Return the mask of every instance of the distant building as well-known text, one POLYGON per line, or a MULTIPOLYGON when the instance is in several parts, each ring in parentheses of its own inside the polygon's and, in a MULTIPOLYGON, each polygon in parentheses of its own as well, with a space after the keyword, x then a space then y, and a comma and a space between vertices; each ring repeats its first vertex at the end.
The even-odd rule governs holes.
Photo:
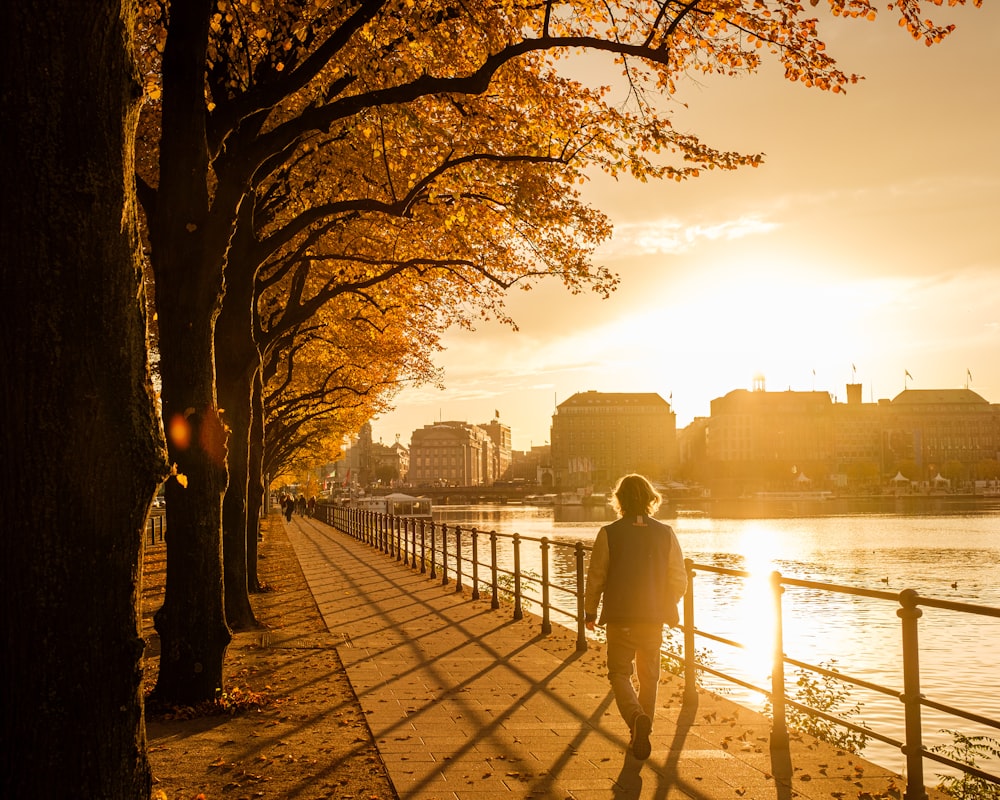
POLYGON ((363 487, 379 484, 385 486, 394 486, 406 481, 409 468, 409 451, 397 440, 393 445, 387 446, 380 442, 373 442, 371 424, 366 422, 351 440, 345 454, 345 462, 341 468, 345 471, 343 479, 346 483, 349 474, 351 484, 363 487))
POLYGON ((899 473, 912 481, 929 485, 940 475, 957 486, 967 482, 996 478, 1000 469, 1000 408, 970 390, 905 390, 893 399, 863 404, 860 384, 847 385, 847 403, 837 403, 825 392, 766 392, 760 382, 753 391, 736 390, 712 401, 709 420, 698 420, 680 434, 683 474, 700 476, 716 495, 737 495, 752 491, 786 490, 792 488, 877 490, 899 473))
POLYGON ((371 457, 373 473, 375 482, 384 486, 397 486, 407 481, 409 469, 409 452, 407 448, 399 443, 398 439, 393 445, 387 446, 381 443, 374 443, 371 448, 371 457))
POLYGON ((477 426, 485 431, 489 437, 493 445, 490 456, 493 461, 492 470, 493 480, 509 480, 512 460, 512 440, 510 426, 500 422, 499 417, 489 422, 480 424, 477 426))
POLYGON ((357 435, 352 438, 345 455, 351 483, 362 487, 370 485, 374 480, 372 427, 367 421, 361 428, 357 435))
POLYGON ((678 477, 684 481, 704 482, 705 478, 704 469, 706 462, 707 436, 709 421, 709 417, 695 417, 691 424, 676 433, 678 456, 678 477))
POLYGON ((768 392, 759 388, 753 391, 738 389, 712 401, 705 442, 705 454, 714 491, 726 494, 740 494, 750 490, 788 489, 792 481, 825 477, 828 464, 832 461, 834 452, 833 401, 827 392, 768 392))
POLYGON ((973 480, 990 477, 980 474, 1000 460, 1000 404, 991 404, 975 392, 968 389, 944 390, 911 390, 903 392, 893 399, 887 408, 880 404, 885 459, 889 470, 895 465, 911 462, 916 468, 916 473, 907 477, 918 480, 933 480, 937 473, 950 472, 945 477, 973 480))
POLYGON ((490 485, 496 480, 494 469, 497 461, 493 452, 494 444, 485 430, 479 426, 457 421, 433 423, 414 431, 411 437, 409 482, 414 485, 442 485, 467 486, 490 485))
POLYGON ((552 420, 551 436, 552 464, 556 489, 592 488, 600 492, 610 489, 620 476, 631 472, 639 472, 654 480, 667 479, 676 464, 676 416, 667 401, 656 393, 603 393, 589 391, 575 394, 558 406, 552 420))
POLYGON ((534 446, 528 451, 513 451, 511 467, 510 480, 532 485, 537 484, 546 488, 551 488, 553 481, 551 465, 551 445, 534 446))

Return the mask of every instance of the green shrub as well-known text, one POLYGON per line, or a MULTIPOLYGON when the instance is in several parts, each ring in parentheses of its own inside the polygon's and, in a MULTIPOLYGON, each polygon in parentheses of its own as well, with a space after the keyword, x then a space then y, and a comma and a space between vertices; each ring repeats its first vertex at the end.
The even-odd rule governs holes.
MULTIPOLYGON (((976 758, 987 757, 1000 758, 1000 741, 987 736, 967 736, 951 729, 941 729, 945 733, 950 733, 954 742, 931 747, 931 751, 939 753, 968 766, 977 767, 976 758)), ((950 776, 937 773, 940 780, 938 788, 945 793, 959 800, 1000 800, 1000 785, 976 776, 964 773, 960 776, 950 776)))
MULTIPOLYGON (((806 706, 850 721, 860 713, 863 704, 856 702, 850 705, 851 686, 838 678, 799 668, 794 692, 788 697, 806 706)), ((853 753, 862 753, 869 737, 865 734, 793 707, 786 707, 786 721, 788 726, 853 753)), ((834 660, 819 665, 832 672, 838 672, 834 660)), ((765 704, 764 713, 773 719, 773 709, 770 699, 765 704)))

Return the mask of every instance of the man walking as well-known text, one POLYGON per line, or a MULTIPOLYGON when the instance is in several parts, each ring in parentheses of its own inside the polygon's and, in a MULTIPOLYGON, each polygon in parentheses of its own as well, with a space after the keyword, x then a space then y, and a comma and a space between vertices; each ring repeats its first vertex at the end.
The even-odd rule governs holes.
POLYGON ((687 579, 680 546, 672 527, 651 518, 663 500, 645 477, 630 473, 619 480, 612 503, 620 519, 600 529, 593 547, 585 590, 586 627, 592 631, 596 624, 607 627, 607 654, 608 676, 618 709, 631 731, 630 749, 635 759, 644 760, 651 754, 650 735, 652 728, 659 675, 663 624, 674 626, 679 622, 677 604, 685 592, 687 579), (634 663, 640 689, 637 695, 632 681, 634 663), (596 614, 603 595, 600 621, 596 614))

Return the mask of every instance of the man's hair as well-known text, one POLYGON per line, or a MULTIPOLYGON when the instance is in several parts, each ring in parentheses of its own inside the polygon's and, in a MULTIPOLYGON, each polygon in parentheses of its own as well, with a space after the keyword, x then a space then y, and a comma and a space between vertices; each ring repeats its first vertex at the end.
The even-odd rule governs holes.
POLYGON ((621 517, 642 514, 652 516, 660 506, 662 498, 645 477, 634 473, 623 476, 616 485, 612 502, 612 506, 621 517))

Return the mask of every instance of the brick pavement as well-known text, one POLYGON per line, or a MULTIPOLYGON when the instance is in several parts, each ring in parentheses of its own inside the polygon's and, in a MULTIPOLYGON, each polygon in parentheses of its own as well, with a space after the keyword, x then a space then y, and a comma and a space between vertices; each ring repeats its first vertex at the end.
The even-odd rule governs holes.
POLYGON ((627 753, 628 732, 615 707, 605 675, 602 645, 593 641, 585 653, 575 651, 576 633, 556 626, 553 634, 541 637, 539 620, 529 613, 521 621, 512 621, 509 607, 494 611, 487 600, 470 600, 468 587, 462 593, 313 519, 298 517, 285 527, 325 622, 340 643, 338 650, 396 790, 403 800, 486 800, 490 798, 661 798, 665 800, 786 800, 886 800, 903 797, 903 781, 889 771, 809 737, 793 734, 789 759, 772 758, 768 745, 769 721, 750 710, 705 691, 685 705, 682 680, 665 673, 659 692, 650 759, 640 763, 627 753))

